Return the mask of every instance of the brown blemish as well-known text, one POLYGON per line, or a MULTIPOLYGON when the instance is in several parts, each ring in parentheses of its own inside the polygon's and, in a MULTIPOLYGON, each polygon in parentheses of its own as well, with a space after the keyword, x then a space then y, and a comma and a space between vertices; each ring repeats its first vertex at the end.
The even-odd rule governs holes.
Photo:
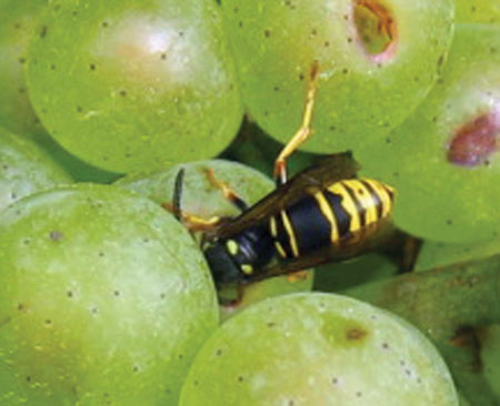
POLYGON ((368 332, 365 330, 358 328, 355 327, 350 329, 346 331, 346 339, 351 341, 354 340, 360 340, 367 336, 368 332))
POLYGON ((362 325, 353 320, 326 313, 325 312, 322 316, 324 324, 322 331, 324 338, 334 346, 336 347, 340 346, 349 347, 363 345, 369 335, 369 331, 362 325))
POLYGON ((447 158, 450 163, 460 166, 472 167, 482 165, 487 163, 491 155, 497 150, 498 138, 500 134, 500 113, 493 111, 481 115, 466 123, 456 131, 451 142, 449 143, 448 148, 447 158))
POLYGON ((396 21, 391 12, 386 6, 379 1, 375 0, 355 0, 353 7, 353 20, 355 27, 358 41, 370 58, 375 61, 381 61, 389 59, 394 53, 398 38, 398 31, 396 21))

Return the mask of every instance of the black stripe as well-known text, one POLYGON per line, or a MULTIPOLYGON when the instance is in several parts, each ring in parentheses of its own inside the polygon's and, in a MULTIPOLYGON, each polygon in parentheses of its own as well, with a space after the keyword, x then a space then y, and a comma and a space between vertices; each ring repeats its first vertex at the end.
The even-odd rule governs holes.
POLYGON ((360 181, 368 190, 372 198, 374 204, 376 208, 377 218, 378 221, 382 218, 383 208, 383 202, 376 190, 372 187, 372 185, 364 180, 360 180, 360 181))
POLYGON ((283 223, 281 216, 281 212, 274 216, 276 223, 277 237, 274 239, 279 242, 286 253, 287 257, 293 257, 289 236, 283 223))
POLYGON ((341 182, 342 185, 351 197, 356 207, 360 222, 360 228, 364 227, 366 223, 366 211, 359 200, 358 200, 356 195, 354 191, 348 185, 343 182, 341 182))
POLYGON ((299 252, 302 255, 318 250, 331 244, 331 224, 321 211, 317 200, 312 196, 306 196, 294 204, 287 210, 297 243, 299 252))
POLYGON ((345 211, 341 203, 342 201, 342 196, 331 192, 326 189, 323 193, 329 204, 331 208, 336 219, 338 228, 339 238, 342 238, 348 234, 350 229, 351 217, 349 213, 345 211))

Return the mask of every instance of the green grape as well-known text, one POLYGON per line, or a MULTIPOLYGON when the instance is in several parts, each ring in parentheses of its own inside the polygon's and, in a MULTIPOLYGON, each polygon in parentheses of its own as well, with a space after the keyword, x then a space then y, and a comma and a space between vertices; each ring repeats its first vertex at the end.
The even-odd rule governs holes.
POLYGON ((500 397, 500 324, 495 324, 483 329, 479 329, 479 334, 481 353, 480 358, 484 364, 483 368, 485 376, 492 389, 499 399, 500 397))
POLYGON ((0 214, 0 319, 3 325, 0 334, 0 405, 67 406, 71 405, 94 406, 108 405, 143 406, 175 405, 188 367, 198 348, 217 326, 218 318, 215 290, 202 256, 186 231, 176 220, 147 199, 113 186, 80 184, 30 196, 12 205, 0 214))
POLYGON ((456 10, 456 21, 460 23, 477 23, 500 24, 500 2, 497 0, 455 0, 456 10))
POLYGON ((340 0, 333 2, 321 0, 254 1, 238 0, 222 0, 221 5, 226 29, 237 65, 243 97, 250 114, 265 131, 282 142, 287 142, 299 127, 302 116, 307 81, 313 60, 319 62, 320 74, 313 123, 314 135, 304 146, 305 150, 324 153, 363 149, 369 141, 380 138, 397 125, 411 112, 430 90, 445 59, 453 31, 453 0, 340 0))
MULTIPOLYGON (((252 168, 238 163, 221 160, 210 160, 178 165, 163 171, 149 174, 138 174, 122 178, 116 184, 138 193, 151 199, 159 204, 171 203, 173 199, 175 178, 181 167, 185 169, 181 202, 181 211, 206 219, 216 217, 235 217, 241 212, 224 197, 220 188, 210 183, 206 173, 206 169, 212 169, 217 180, 225 183, 249 204, 254 203, 273 190, 273 182, 268 178, 252 168)), ((244 287, 243 296, 232 287, 218 291, 221 301, 220 311, 222 319, 225 319, 254 303, 268 297, 292 292, 311 291, 313 280, 312 272, 307 272, 272 278, 268 280, 264 280, 244 287)))
POLYGON ((500 243, 498 239, 489 241, 476 243, 449 243, 426 241, 422 245, 415 268, 416 271, 420 271, 429 270, 437 268, 470 261, 489 258, 496 255, 500 254, 500 243))
POLYGON ((27 74, 31 99, 37 113, 50 134, 65 148, 78 157, 101 168, 121 173, 158 168, 181 161, 213 156, 226 147, 236 132, 241 120, 242 109, 232 61, 227 51, 218 11, 210 0, 168 0, 160 2, 153 0, 84 0, 76 2, 52 2, 50 10, 42 21, 42 28, 30 45, 27 74))
POLYGON ((14 135, 0 128, 0 211, 9 205, 23 197, 45 189, 49 189, 59 185, 72 183, 70 176, 59 166, 34 145, 26 141, 20 139, 14 135))
POLYGON ((403 320, 385 311, 349 298, 335 295, 311 293, 288 295, 270 299, 256 304, 228 321, 212 335, 195 358, 181 393, 180 406, 314 405, 331 406, 369 405, 444 406, 457 406, 458 401, 451 377, 444 362, 432 344, 415 328, 403 320))
POLYGON ((30 102, 24 76, 24 67, 27 61, 27 49, 29 40, 38 27, 39 15, 47 4, 47 0, 32 0, 28 1, 8 0, 3 0, 0 4, 0 73, 1 79, 0 84, 0 125, 15 133, 32 135, 37 136, 38 133, 43 132, 43 128, 35 114, 30 102))
POLYGON ((49 136, 36 116, 29 99, 27 86, 23 69, 28 59, 27 50, 30 38, 41 30, 40 16, 47 5, 47 0, 24 1, 8 0, 0 3, 0 77, 9 79, 0 81, 0 125, 11 131, 21 138, 33 141, 69 172, 74 179, 80 181, 108 182, 117 178, 116 174, 108 173, 86 164, 67 152, 49 136))
POLYGON ((500 228, 500 215, 496 202, 500 200, 500 190, 497 186, 500 178, 500 163, 495 152, 494 140, 500 130, 500 68, 500 30, 496 25, 458 25, 448 62, 438 83, 426 100, 405 123, 388 136, 385 142, 371 144, 370 152, 358 156, 367 174, 385 181, 396 189, 397 193, 394 217, 396 224, 406 231, 429 240, 470 243, 498 239, 500 228))

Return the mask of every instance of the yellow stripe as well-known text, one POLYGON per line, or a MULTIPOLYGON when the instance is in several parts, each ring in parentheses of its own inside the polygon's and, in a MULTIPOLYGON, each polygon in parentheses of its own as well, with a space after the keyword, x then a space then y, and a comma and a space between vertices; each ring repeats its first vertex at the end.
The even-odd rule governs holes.
POLYGON ((277 226, 276 219, 273 215, 270 219, 270 229, 271 235, 274 239, 275 238, 278 236, 277 230, 277 226))
POLYGON ((350 215, 351 219, 349 227, 349 231, 352 233, 358 231, 360 228, 360 217, 354 201, 349 194, 343 185, 339 182, 337 182, 327 188, 329 191, 342 197, 341 204, 344 210, 350 215))
POLYGON ((343 183, 350 187, 353 192, 358 200, 365 211, 365 225, 368 225, 378 221, 377 210, 377 206, 372 196, 372 194, 360 180, 353 179, 344 181, 343 183))
POLYGON ((286 252, 283 248, 279 241, 275 241, 275 246, 278 252, 281 257, 286 258, 287 256, 286 252))
POLYGON ((390 191, 394 193, 392 188, 378 181, 371 179, 362 179, 366 182, 369 183, 376 192, 380 199, 382 203, 382 217, 386 217, 392 210, 393 204, 389 192, 390 191))
POLYGON ((331 242, 334 244, 339 241, 339 236, 337 223, 332 211, 332 209, 330 205, 322 192, 318 192, 313 195, 318 203, 320 210, 325 218, 327 219, 330 224, 331 234, 331 242))
POLYGON ((295 237, 293 228, 287 214, 285 210, 281 210, 281 216, 283 223, 284 226, 289 238, 289 242, 291 247, 293 256, 298 257, 299 253, 296 239, 295 237))

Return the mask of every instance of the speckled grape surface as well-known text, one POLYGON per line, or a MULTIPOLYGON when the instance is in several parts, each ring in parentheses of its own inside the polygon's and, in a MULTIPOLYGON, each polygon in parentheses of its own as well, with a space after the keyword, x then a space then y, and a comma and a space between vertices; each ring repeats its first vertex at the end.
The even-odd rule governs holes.
POLYGON ((203 258, 189 235, 175 219, 148 200, 113 186, 79 185, 31 196, 11 206, 0 214, 0 318, 2 325, 0 332, 0 404, 5 405, 67 406, 72 405, 92 406, 111 405, 134 406, 160 406, 177 404, 178 393, 191 360, 198 348, 217 325, 218 313, 214 288, 203 258))
POLYGON ((460 132, 485 115, 492 120, 491 128, 478 129, 475 133, 477 143, 462 140, 462 147, 467 147, 471 159, 478 155, 475 148, 484 142, 483 135, 493 139, 499 130, 497 117, 500 111, 500 30, 495 25, 463 24, 457 26, 456 34, 449 58, 440 80, 426 100, 404 124, 396 129, 382 142, 372 145, 369 153, 360 154, 359 158, 367 174, 380 179, 395 187, 397 194, 394 216, 396 224, 410 233, 432 240, 454 242, 479 242, 491 239, 497 239, 500 232, 500 216, 497 203, 500 199, 498 184, 500 177, 500 162, 498 153, 494 149, 484 156, 483 160, 467 165, 452 162, 449 157, 450 146, 460 132))
POLYGON ((500 24, 500 3, 495 0, 455 0, 456 10, 456 21, 460 23, 477 23, 496 24, 500 24))
MULTIPOLYGON (((274 184, 268 177, 246 165, 224 160, 207 160, 176 165, 166 170, 147 174, 138 174, 122 178, 116 184, 138 193, 151 199, 159 204, 171 203, 173 198, 175 178, 182 167, 185 171, 181 201, 181 208, 184 212, 198 216, 204 219, 209 219, 215 216, 222 217, 235 217, 241 212, 224 197, 222 191, 210 182, 206 173, 207 169, 213 170, 216 179, 225 183, 245 201, 250 205, 254 203, 273 190, 274 184)), ((312 289, 313 279, 313 272, 306 272, 287 276, 277 277, 246 286, 240 301, 234 305, 225 305, 220 308, 222 318, 226 319, 252 304, 269 297, 286 293, 305 291, 312 289)), ((226 296, 234 296, 232 289, 220 293, 222 298, 226 296)))
POLYGON ((234 406, 269 406, 274 405, 297 406, 313 405, 332 406, 364 405, 457 406, 458 402, 449 372, 436 350, 424 336, 406 322, 382 310, 346 297, 316 293, 312 294, 294 294, 266 300, 246 310, 225 323, 208 341, 196 357, 182 391, 180 406, 234 406))
POLYGON ((50 134, 67 149, 78 157, 97 166, 116 172, 128 172, 161 167, 184 160, 212 157, 226 147, 236 132, 241 119, 242 110, 232 60, 228 52, 217 7, 209 0, 166 1, 148 0, 84 0, 77 2, 63 1, 52 2, 38 34, 31 43, 27 72, 31 99, 37 113, 50 134))
POLYGON ((5 0, 0 3, 0 79, 0 125, 16 133, 32 135, 44 131, 32 108, 24 75, 24 68, 28 60, 27 51, 29 40, 38 28, 39 15, 47 4, 47 0, 33 0, 27 1, 5 0))
POLYGON ((300 125, 310 67, 313 61, 318 61, 320 69, 319 88, 313 122, 314 136, 302 147, 306 150, 324 153, 338 152, 347 149, 360 150, 370 140, 379 138, 400 123, 427 94, 445 60, 453 29, 453 2, 449 0, 389 0, 385 1, 321 0, 254 1, 238 0, 223 0, 221 4, 225 25, 237 64, 243 97, 252 117, 272 136, 283 142, 287 142, 300 125), (369 10, 362 3, 375 7, 382 6, 392 23, 392 39, 384 52, 368 52, 370 40, 377 41, 377 18, 368 18, 369 10))
POLYGON ((52 188, 59 185, 72 183, 72 179, 65 171, 34 145, 1 128, 0 129, 0 211, 9 205, 23 197, 39 191, 52 188))

